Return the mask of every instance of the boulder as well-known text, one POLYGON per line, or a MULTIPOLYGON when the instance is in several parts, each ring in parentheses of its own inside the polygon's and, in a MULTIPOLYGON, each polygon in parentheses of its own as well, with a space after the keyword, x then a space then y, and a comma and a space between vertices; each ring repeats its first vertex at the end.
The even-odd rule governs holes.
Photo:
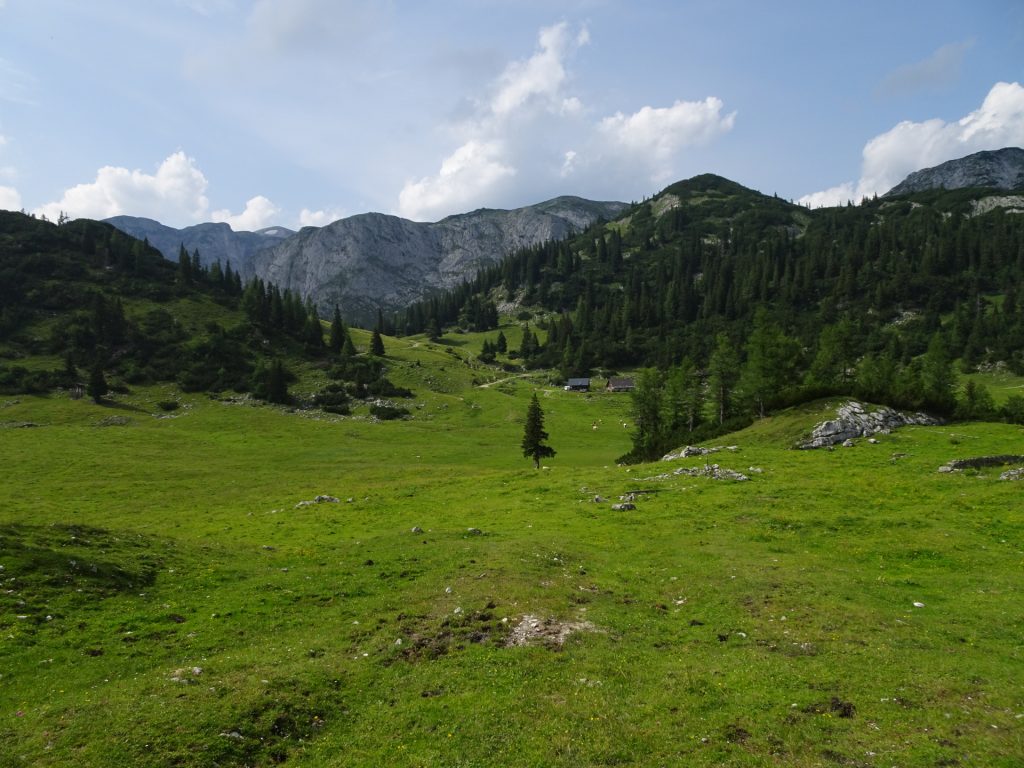
POLYGON ((869 412, 862 403, 851 401, 837 408, 836 418, 822 422, 815 426, 808 439, 798 444, 799 449, 812 449, 842 445, 849 447, 856 438, 867 437, 877 434, 888 434, 894 429, 908 425, 934 426, 943 422, 924 413, 907 413, 883 406, 869 412))

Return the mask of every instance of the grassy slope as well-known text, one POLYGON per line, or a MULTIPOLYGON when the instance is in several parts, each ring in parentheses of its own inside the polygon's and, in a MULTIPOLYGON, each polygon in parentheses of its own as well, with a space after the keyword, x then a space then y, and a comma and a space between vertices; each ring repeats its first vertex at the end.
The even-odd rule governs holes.
MULTIPOLYGON (((831 452, 793 452, 787 446, 823 414, 819 407, 788 412, 728 438, 740 451, 713 457, 730 468, 761 467, 748 484, 679 477, 649 480, 675 465, 614 466, 628 445, 626 396, 567 394, 538 377, 515 378, 480 389, 471 383, 503 377, 467 367, 441 344, 387 339, 393 380, 415 389, 414 421, 375 424, 358 417, 316 419, 278 409, 189 398, 174 418, 156 419, 164 389, 139 391, 110 408, 52 398, 11 398, 0 406, 0 538, 0 763, 7 765, 217 764, 374 765, 1017 765, 1024 750, 1020 698, 1023 517, 1018 484, 997 482, 997 472, 937 476, 936 467, 953 457, 1024 451, 1021 428, 988 424, 906 429, 875 444, 831 452), (500 638, 524 614, 592 622, 598 631, 573 635, 563 649, 501 647, 500 638), (520 455, 521 419, 537 385, 557 456, 539 473, 520 455), (657 490, 628 513, 589 500, 638 487, 657 490), (294 508, 320 492, 340 496, 343 503, 294 508), (110 416, 128 416, 124 426, 96 426, 110 416)), ((480 339, 466 338, 455 354, 477 348, 480 339)))

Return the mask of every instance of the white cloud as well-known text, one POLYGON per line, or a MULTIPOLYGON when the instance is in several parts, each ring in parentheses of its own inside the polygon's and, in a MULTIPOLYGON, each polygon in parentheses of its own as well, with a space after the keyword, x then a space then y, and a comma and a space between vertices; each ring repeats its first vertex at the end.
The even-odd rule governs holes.
POLYGON ((256 231, 275 224, 281 209, 265 196, 259 195, 248 200, 242 213, 234 215, 227 209, 214 211, 211 215, 211 221, 228 223, 234 231, 256 231))
POLYGON ((847 182, 827 190, 801 197, 799 203, 815 205, 840 205, 851 199, 855 201, 885 193, 912 172, 980 151, 997 149, 1009 146, 1024 146, 1024 88, 1018 83, 999 82, 992 87, 980 108, 952 123, 937 118, 921 122, 904 121, 869 141, 863 149, 861 175, 858 182, 847 182))
POLYGON ((463 143, 442 160, 439 172, 435 175, 407 181, 399 194, 399 211, 401 215, 418 220, 437 219, 454 212, 493 203, 511 179, 519 175, 519 165, 537 162, 529 157, 545 154, 535 143, 539 122, 573 118, 584 110, 579 97, 565 95, 563 87, 569 78, 564 62, 569 53, 590 41, 585 27, 573 36, 565 22, 539 30, 537 51, 527 59, 509 63, 493 84, 490 96, 475 116, 457 128, 464 136, 463 143))
POLYGON ((142 171, 110 166, 99 169, 95 181, 75 186, 65 191, 61 199, 38 207, 34 212, 55 220, 63 212, 74 218, 88 218, 101 219, 123 214, 154 218, 173 226, 195 223, 204 217, 208 209, 208 200, 206 196, 207 180, 192 159, 180 150, 163 161, 153 175, 142 171))
POLYGON ((565 22, 539 30, 536 50, 530 57, 509 63, 478 102, 474 115, 451 127, 460 144, 443 159, 437 174, 407 181, 399 194, 398 213, 411 218, 434 220, 448 214, 482 206, 534 203, 534 195, 548 192, 572 175, 575 193, 621 195, 624 186, 647 193, 646 183, 661 181, 675 174, 682 149, 710 141, 733 128, 735 113, 723 114, 723 101, 712 96, 700 101, 677 101, 670 107, 646 106, 631 115, 617 113, 598 122, 582 99, 568 91, 573 79, 567 64, 573 54, 591 41, 585 26, 575 31, 565 22))
POLYGON ((7 210, 16 211, 22 208, 21 198, 17 190, 14 187, 0 186, 0 210, 7 210))
POLYGON ((518 110, 533 99, 551 105, 565 103, 558 97, 567 76, 563 60, 571 49, 589 42, 589 35, 584 28, 573 40, 569 35, 568 25, 564 22, 554 26, 543 28, 539 34, 539 50, 527 60, 510 63, 499 78, 498 87, 491 102, 491 109, 494 115, 501 117, 518 110))
POLYGON ((564 155, 564 160, 560 171, 560 175, 563 179, 573 174, 577 153, 573 150, 567 150, 564 155))
POLYGON ((342 209, 322 210, 312 210, 304 208, 299 215, 299 223, 301 227, 311 226, 316 227, 321 227, 345 217, 345 213, 342 209))
POLYGON ((440 216, 455 211, 478 206, 481 196, 492 189, 497 183, 516 174, 516 169, 503 161, 504 149, 497 141, 484 142, 470 140, 457 149, 443 161, 438 175, 407 183, 400 193, 399 204, 403 216, 417 220, 440 216))
POLYGON ((702 144, 733 128, 736 112, 722 116, 723 101, 715 97, 708 97, 701 102, 676 101, 671 107, 657 108, 646 106, 629 116, 619 112, 602 120, 598 128, 610 141, 627 151, 642 154, 655 163, 665 163, 683 147, 702 144))
POLYGON ((851 182, 846 182, 833 187, 801 197, 798 202, 811 208, 844 206, 849 202, 858 202, 860 198, 857 195, 856 185, 851 182))

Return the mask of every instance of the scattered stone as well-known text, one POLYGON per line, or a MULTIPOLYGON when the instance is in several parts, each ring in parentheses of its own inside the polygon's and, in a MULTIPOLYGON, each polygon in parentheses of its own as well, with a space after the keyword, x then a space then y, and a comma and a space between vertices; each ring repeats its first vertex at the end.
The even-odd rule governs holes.
POLYGON ((525 615, 519 623, 512 630, 506 642, 506 646, 524 646, 538 644, 543 644, 553 647, 560 647, 571 634, 582 631, 591 632, 599 631, 592 623, 587 621, 577 622, 561 622, 554 619, 544 619, 531 615, 525 615))
POLYGON ((883 406, 868 412, 863 404, 855 401, 851 401, 837 408, 836 419, 817 424, 812 431, 809 439, 796 445, 801 449, 813 449, 843 444, 855 438, 866 437, 877 434, 888 434, 894 429, 908 425, 935 426, 943 422, 923 413, 907 413, 883 406))
POLYGON ((641 479, 645 481, 660 480, 667 480, 674 476, 684 475, 692 477, 704 477, 719 480, 731 480, 739 482, 751 480, 748 476, 734 470, 722 467, 717 464, 712 464, 701 467, 688 468, 682 467, 677 468, 670 473, 666 473, 641 479))
POLYGON ((599 495, 595 495, 592 500, 593 503, 605 503, 607 500, 603 497, 599 495))
POLYGON ((847 439, 842 442, 842 447, 849 448, 854 447, 856 444, 853 439, 847 439))
POLYGON ((423 533, 423 529, 419 526, 415 526, 411 528, 411 533, 416 534, 421 534, 423 533))
POLYGON ((1000 474, 999 480, 1020 480, 1024 479, 1024 467, 1021 468, 1009 470, 1000 474))
POLYGON ((242 740, 245 738, 237 731, 232 731, 230 732, 221 732, 218 736, 237 740, 242 740))
MULTIPOLYGON (((942 473, 957 472, 967 469, 974 469, 1012 464, 1024 463, 1024 455, 994 455, 951 460, 936 471, 942 473)), ((1022 470, 1010 470, 1003 475, 1018 472, 1022 470)), ((1014 477, 1001 477, 1001 479, 1017 479, 1014 477)))
POLYGON ((662 461, 667 461, 696 456, 702 456, 717 453, 724 450, 734 452, 740 450, 737 445, 709 447, 692 446, 688 445, 662 457, 662 461))
POLYGON ((613 504, 611 508, 614 511, 631 511, 636 509, 636 505, 628 502, 613 504))
POLYGON ((868 441, 869 444, 879 444, 880 442, 878 439, 874 438, 869 438, 868 441))
POLYGON ((914 603, 913 601, 913 606, 917 608, 922 608, 926 606, 923 602, 915 601, 914 603))
POLYGON ((306 500, 298 502, 295 506, 296 509, 312 506, 316 504, 327 503, 338 503, 341 501, 337 498, 329 495, 318 495, 312 500, 306 500))
POLYGON ((189 684, 195 681, 191 678, 200 676, 204 670, 200 667, 193 667, 188 669, 180 668, 175 670, 170 678, 173 682, 189 684))

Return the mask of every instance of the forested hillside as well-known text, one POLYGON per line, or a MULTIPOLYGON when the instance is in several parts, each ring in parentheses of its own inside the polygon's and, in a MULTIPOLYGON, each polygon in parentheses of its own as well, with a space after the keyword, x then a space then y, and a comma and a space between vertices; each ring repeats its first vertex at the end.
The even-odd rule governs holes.
POLYGON ((273 402, 288 402, 289 364, 306 363, 323 367, 335 382, 320 397, 322 404, 343 411, 350 395, 385 394, 394 390, 384 377, 381 361, 357 353, 347 329, 336 312, 328 338, 313 306, 292 293, 254 278, 246 286, 229 264, 203 265, 199 253, 181 250, 177 264, 166 260, 157 250, 107 224, 86 220, 54 224, 16 213, 0 212, 0 392, 43 392, 57 387, 84 388, 96 400, 111 387, 173 381, 186 391, 248 391, 273 402))
MULTIPOLYGON (((413 307, 395 322, 410 333, 454 324, 481 329, 499 301, 539 310, 546 343, 534 343, 531 333, 520 355, 528 365, 557 367, 563 376, 582 376, 594 370, 649 366, 661 371, 656 387, 671 398, 668 433, 687 432, 706 417, 720 425, 819 395, 850 391, 872 400, 948 414, 958 407, 952 363, 957 358, 965 370, 996 363, 1024 373, 1024 298, 1019 291, 1024 271, 1024 218, 984 199, 994 193, 983 190, 936 191, 842 208, 811 210, 746 189, 721 177, 705 175, 672 185, 619 220, 594 226, 579 237, 524 250, 455 291, 413 307)), ((960 406, 964 416, 982 416, 991 409, 984 392, 971 392, 960 406)))

